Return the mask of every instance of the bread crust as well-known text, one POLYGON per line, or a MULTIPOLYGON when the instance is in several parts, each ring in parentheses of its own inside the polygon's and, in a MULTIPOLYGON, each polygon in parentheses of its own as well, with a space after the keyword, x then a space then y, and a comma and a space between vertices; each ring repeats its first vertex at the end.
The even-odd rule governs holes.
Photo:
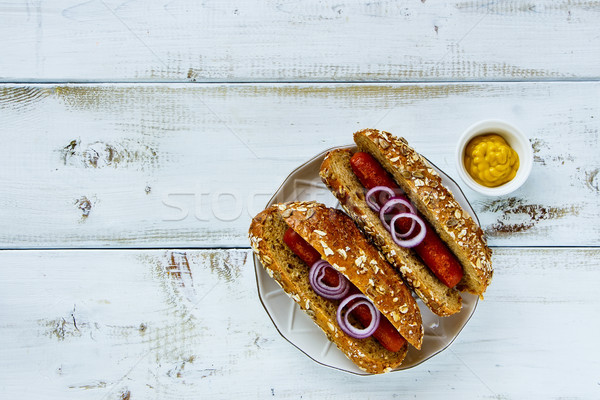
POLYGON ((440 177, 423 157, 407 144, 406 139, 394 137, 390 133, 371 129, 366 129, 354 133, 354 139, 360 151, 368 152, 390 173, 418 210, 432 225, 440 237, 449 247, 461 263, 464 273, 463 279, 457 284, 457 289, 475 294, 483 298, 483 294, 491 281, 493 273, 491 258, 491 250, 487 245, 483 231, 455 199, 451 191, 444 186, 440 177))
POLYGON ((338 302, 324 299, 313 291, 308 281, 308 266, 293 253, 283 242, 283 234, 289 225, 322 254, 323 258, 347 277, 368 297, 373 301, 395 327, 402 321, 412 325, 413 334, 406 338, 420 347, 423 337, 423 329, 418 308, 409 293, 406 303, 394 302, 389 298, 389 290, 408 291, 398 278, 393 284, 393 270, 367 242, 351 220, 339 211, 329 209, 322 205, 314 202, 297 202, 292 203, 274 205, 258 214, 252 221, 249 232, 251 245, 269 275, 273 277, 291 298, 294 299, 346 356, 360 368, 370 373, 378 373, 387 372, 399 366, 406 355, 407 346, 397 352, 388 351, 372 337, 360 340, 350 337, 338 328, 335 315, 338 302), (378 292, 376 288, 384 283, 389 284, 386 295, 378 292), (374 259, 381 270, 373 274, 370 264, 374 259), (341 248, 342 240, 355 239, 341 248), (336 227, 334 223, 341 223, 344 228, 336 227), (363 254, 359 251, 365 243, 363 254), (397 305, 392 309, 389 303, 397 305), (361 272, 364 266, 367 271, 361 272), (392 315, 397 315, 396 321, 392 315))
POLYGON ((367 204, 365 200, 365 189, 352 170, 350 162, 352 151, 344 149, 330 151, 321 165, 320 174, 323 181, 338 199, 342 206, 364 232, 369 239, 380 249, 390 264, 394 266, 401 274, 407 283, 430 309, 437 315, 446 316, 459 312, 461 308, 462 299, 458 291, 447 287, 427 268, 413 250, 397 245, 381 222, 378 215, 367 204))
POLYGON ((417 349, 421 348, 423 337, 423 329, 420 311, 410 291, 406 286, 399 275, 383 258, 375 247, 369 243, 351 219, 341 211, 314 202, 281 204, 283 218, 288 225, 321 254, 322 258, 332 265, 335 269, 351 281, 361 292, 365 294, 406 340, 417 349))

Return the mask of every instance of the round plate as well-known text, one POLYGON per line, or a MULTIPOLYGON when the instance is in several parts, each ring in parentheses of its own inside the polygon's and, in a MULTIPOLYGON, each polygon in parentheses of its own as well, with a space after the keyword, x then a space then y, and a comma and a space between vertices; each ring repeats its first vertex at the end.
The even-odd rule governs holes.
MULTIPOLYGON (((362 375, 371 375, 361 370, 327 339, 324 333, 281 288, 266 272, 255 254, 254 261, 259 297, 265 309, 281 335, 309 357, 320 364, 347 372, 362 375)), ((449 317, 440 317, 434 314, 417 298, 417 302, 421 311, 425 334, 422 349, 417 350, 411 346, 402 365, 393 371, 409 369, 431 358, 449 346, 469 320, 477 305, 478 296, 462 293, 463 302, 461 311, 449 317)), ((276 203, 313 200, 335 208, 341 208, 339 203, 322 182, 319 176, 320 166, 327 153, 333 148, 319 154, 292 172, 285 180, 268 203, 267 207, 276 203)), ((445 186, 452 191, 456 199, 479 225, 477 217, 458 185, 442 171, 430 162, 431 166, 439 173, 445 186)), ((356 149, 355 145, 338 148, 356 149)))

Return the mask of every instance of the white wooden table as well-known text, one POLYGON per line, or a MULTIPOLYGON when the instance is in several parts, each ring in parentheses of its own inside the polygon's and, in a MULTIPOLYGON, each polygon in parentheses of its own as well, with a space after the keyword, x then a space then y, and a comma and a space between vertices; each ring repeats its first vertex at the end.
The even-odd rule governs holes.
POLYGON ((600 398, 599 302, 600 228, 600 64, 599 3, 594 1, 304 1, 180 0, 168 1, 36 1, 0 2, 0 324, 0 398, 101 399, 265 398, 342 399, 438 398, 471 399, 600 398), (358 377, 319 366, 279 336, 260 303, 246 234, 251 216, 258 212, 290 171, 326 148, 350 143, 352 131, 370 126, 400 134, 447 173, 457 178, 453 155, 457 138, 470 124, 491 117, 504 119, 520 127, 531 139, 535 153, 533 172, 527 184, 512 195, 494 199, 482 197, 464 187, 494 250, 495 279, 472 319, 450 348, 415 369, 381 376, 358 377))

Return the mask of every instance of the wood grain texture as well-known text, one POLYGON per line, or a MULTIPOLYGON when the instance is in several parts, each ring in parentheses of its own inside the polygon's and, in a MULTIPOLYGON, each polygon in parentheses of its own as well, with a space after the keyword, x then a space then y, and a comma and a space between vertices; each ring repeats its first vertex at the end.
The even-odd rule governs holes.
POLYGON ((11 38, 0 43, 0 79, 6 81, 243 81, 394 81, 596 79, 599 74, 600 37, 596 29, 600 2, 587 0, 478 2, 436 0, 403 2, 384 0, 375 2, 319 0, 293 1, 177 0, 173 1, 61 0, 50 2, 21 0, 0 4, 0 37, 11 38))
POLYGON ((365 399, 416 398, 497 399, 600 398, 600 358, 596 348, 600 254, 600 161, 598 157, 600 122, 600 38, 597 27, 600 2, 586 0, 477 2, 468 0, 442 1, 277 0, 261 1, 211 0, 128 1, 112 0, 18 0, 0 3, 0 153, 0 250, 0 259, 0 398, 97 399, 266 398, 365 399), (351 143, 351 132, 371 126, 401 135, 449 175, 457 178, 453 156, 456 139, 470 124, 486 118, 502 118, 520 127, 533 143, 535 162, 530 180, 513 195, 491 200, 464 188, 494 248, 494 280, 470 322, 449 349, 412 371, 363 379, 318 366, 279 335, 259 302, 246 232, 252 216, 260 211, 289 172, 324 149, 351 143), (101 82, 90 85, 59 82, 101 82), (596 246, 584 248, 542 246, 596 246))
POLYGON ((423 397, 507 399, 534 398, 597 398, 600 394, 598 375, 600 363, 595 346, 600 308, 594 294, 599 284, 599 249, 497 249, 494 254, 496 270, 493 283, 469 323, 450 348, 420 366, 403 372, 364 378, 332 370, 315 363, 279 336, 258 300, 250 250, 132 250, 0 251, 0 371, 0 398, 119 399, 125 398, 164 399, 197 398, 268 398, 389 399, 401 393, 423 397))
POLYGON ((535 162, 529 182, 512 195, 495 199, 480 196, 464 187, 466 197, 472 202, 492 245, 598 245, 600 241, 598 214, 600 161, 597 156, 600 123, 600 83, 480 83, 476 84, 305 84, 240 84, 185 85, 181 84, 30 85, 0 85, 0 134, 4 140, 0 152, 0 222, 0 246, 4 248, 77 247, 246 247, 250 218, 261 210, 289 172, 326 148, 352 143, 352 132, 367 127, 383 129, 406 137, 410 144, 452 177, 457 177, 454 162, 454 147, 460 134, 472 123, 488 118, 502 118, 521 128, 534 144, 535 162))

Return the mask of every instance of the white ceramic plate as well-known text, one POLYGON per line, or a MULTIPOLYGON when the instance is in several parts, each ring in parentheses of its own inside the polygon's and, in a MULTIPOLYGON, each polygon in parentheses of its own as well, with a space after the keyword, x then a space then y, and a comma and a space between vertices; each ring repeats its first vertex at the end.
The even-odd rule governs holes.
MULTIPOLYGON (((259 297, 265 309, 281 335, 309 357, 320 364, 347 372, 362 375, 371 375, 361 370, 328 340, 323 332, 300 308, 265 271, 257 257, 253 256, 259 297)), ((403 363, 396 371, 409 369, 429 359, 448 347, 457 336, 468 321, 476 308, 479 297, 462 293, 463 303, 461 312, 449 317, 440 317, 434 314, 418 299, 425 331, 422 349, 417 350, 411 346, 403 363)), ((338 201, 323 184, 318 174, 322 161, 330 148, 299 167, 289 175, 266 206, 281 202, 315 200, 330 207, 341 208, 338 201)), ((440 175, 445 186, 450 189, 461 206, 478 222, 476 215, 458 185, 442 171, 430 163, 440 175)), ((355 149, 354 145, 341 148, 355 149)))

